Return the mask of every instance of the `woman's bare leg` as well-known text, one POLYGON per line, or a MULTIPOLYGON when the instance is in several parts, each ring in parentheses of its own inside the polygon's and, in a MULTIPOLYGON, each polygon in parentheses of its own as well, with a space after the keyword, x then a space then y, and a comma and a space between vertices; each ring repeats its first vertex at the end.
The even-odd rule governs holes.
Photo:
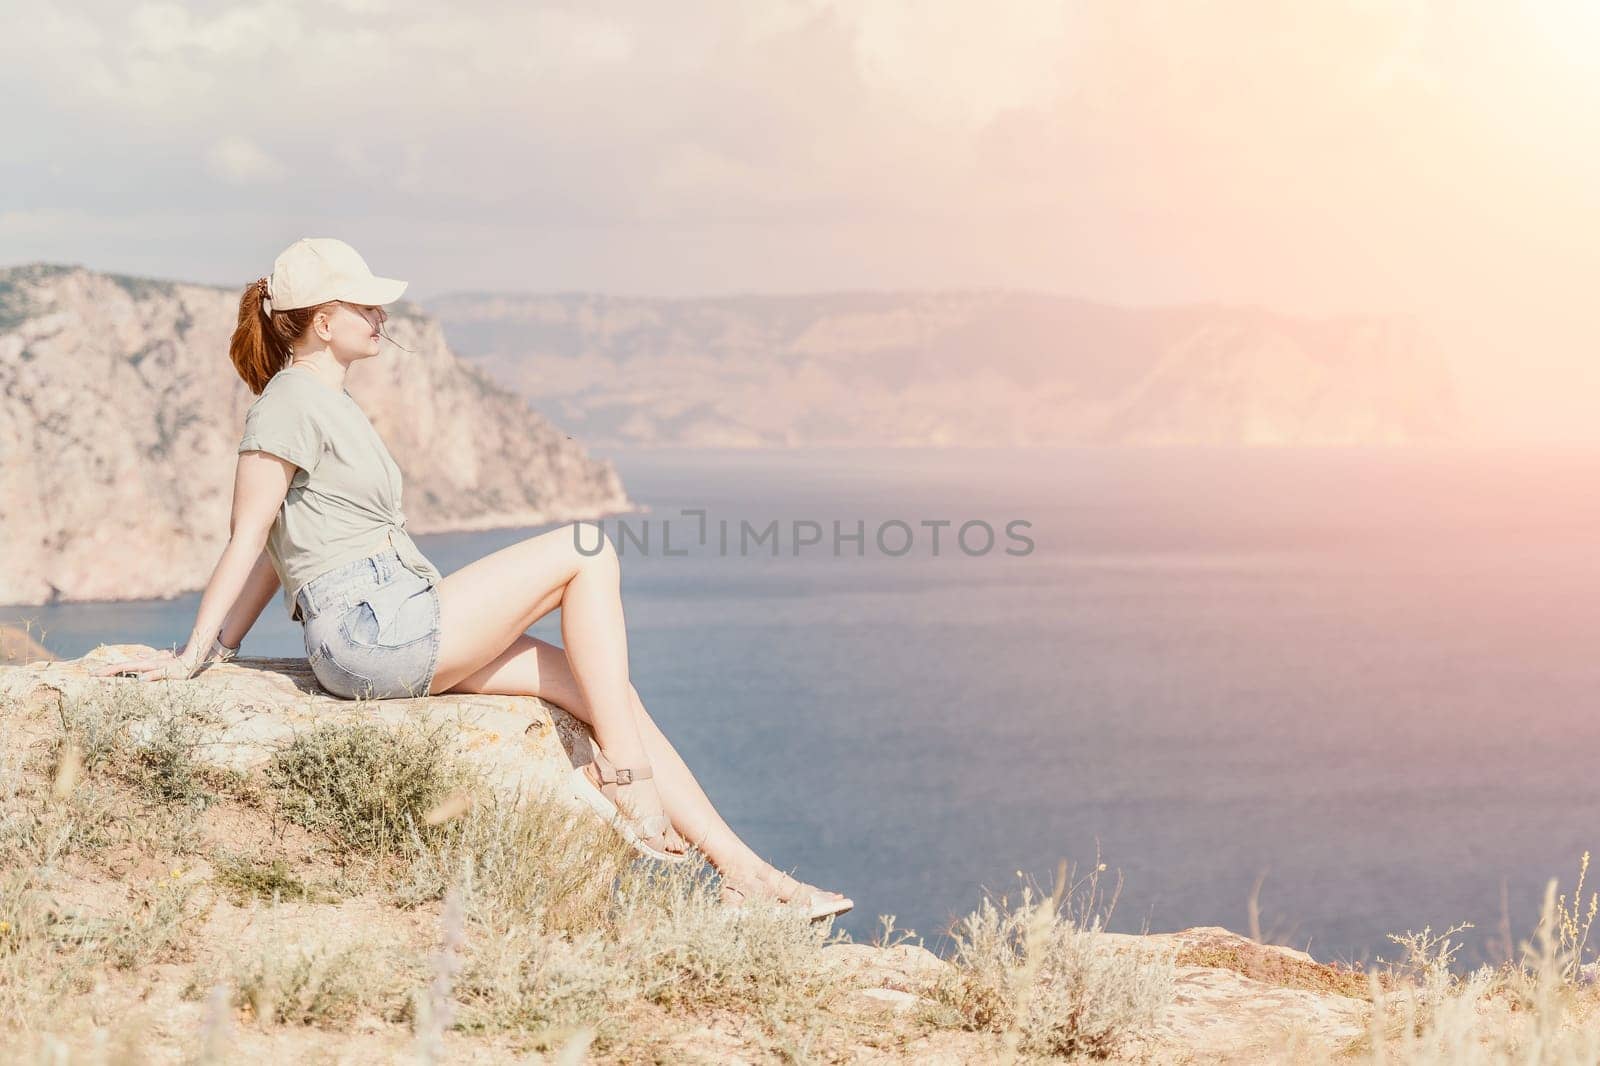
MULTIPOLYGON (((766 864, 738 837, 717 812, 690 770, 647 712, 633 685, 628 686, 631 706, 666 814, 681 835, 701 849, 718 869, 754 873, 766 864)), ((525 634, 515 638, 512 646, 491 662, 457 683, 451 691, 537 696, 559 706, 583 721, 592 722, 592 711, 564 648, 525 634)))
POLYGON ((597 530, 584 533, 569 525, 509 546, 450 574, 440 583, 442 646, 430 693, 452 691, 534 695, 549 700, 590 724, 603 751, 616 765, 639 765, 635 755, 643 754, 656 776, 629 786, 630 802, 641 815, 661 811, 722 871, 750 875, 773 872, 723 821, 677 752, 649 716, 627 676, 626 646, 620 598, 620 567, 612 543, 597 530), (585 645, 581 656, 526 634, 525 630, 556 607, 563 607, 562 632, 569 649, 577 642, 585 645), (657 807, 648 807, 645 792, 653 781, 657 807), (611 674, 590 680, 591 670, 611 674), (639 746, 627 755, 630 740, 639 746))
MULTIPOLYGON (((493 553, 445 577, 438 585, 441 610, 441 648, 430 693, 447 691, 498 658, 530 625, 558 606, 562 609, 562 632, 595 737, 605 755, 617 767, 645 767, 648 758, 631 704, 625 632, 620 593, 620 564, 611 540, 596 526, 586 533, 575 523, 538 535, 493 553)), ((628 807, 640 817, 664 813, 655 781, 648 778, 618 788, 628 807)), ((669 838, 650 838, 653 844, 683 850, 669 838)))

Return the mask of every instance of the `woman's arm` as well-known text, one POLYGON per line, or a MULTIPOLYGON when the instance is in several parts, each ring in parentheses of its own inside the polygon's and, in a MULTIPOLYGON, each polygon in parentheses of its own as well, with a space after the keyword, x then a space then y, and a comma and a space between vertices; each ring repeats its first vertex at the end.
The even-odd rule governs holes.
POLYGON ((237 630, 236 641, 226 643, 236 648, 271 594, 271 587, 261 597, 258 576, 264 560, 274 587, 278 583, 263 548, 297 467, 292 462, 263 451, 251 451, 239 454, 229 538, 203 594, 193 630, 181 657, 196 670, 231 616, 237 630))
POLYGON ((108 664, 92 672, 98 675, 129 672, 148 680, 191 677, 200 668, 225 623, 231 621, 230 634, 241 640, 272 593, 269 586, 264 593, 256 576, 263 560, 265 543, 297 468, 294 463, 265 451, 253 450, 238 454, 229 539, 207 583, 187 645, 180 653, 165 652, 143 660, 108 664))
POLYGON ((264 550, 258 557, 246 580, 244 587, 227 615, 217 639, 228 648, 240 648, 245 637, 258 619, 261 612, 279 589, 280 582, 269 556, 264 550))

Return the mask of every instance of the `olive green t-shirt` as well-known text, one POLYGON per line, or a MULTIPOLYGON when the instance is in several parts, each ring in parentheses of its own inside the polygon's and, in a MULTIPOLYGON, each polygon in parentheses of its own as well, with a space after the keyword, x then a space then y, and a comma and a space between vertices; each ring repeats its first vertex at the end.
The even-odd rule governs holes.
POLYGON ((407 535, 401 503, 402 481, 400 472, 368 417, 348 391, 330 386, 304 367, 289 366, 274 375, 248 409, 238 452, 260 450, 282 457, 298 466, 268 537, 267 551, 279 578, 291 620, 302 621, 295 595, 304 584, 332 568, 393 546, 404 566, 435 584, 443 578, 407 535))

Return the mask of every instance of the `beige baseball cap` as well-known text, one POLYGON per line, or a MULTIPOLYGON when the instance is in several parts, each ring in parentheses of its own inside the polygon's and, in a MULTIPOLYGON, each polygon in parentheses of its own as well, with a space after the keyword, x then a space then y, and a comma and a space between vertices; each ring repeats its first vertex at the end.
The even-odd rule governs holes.
POLYGON ((383 305, 398 299, 407 286, 407 281, 375 276, 360 255, 346 242, 333 238, 307 238, 294 242, 276 258, 263 305, 263 313, 308 307, 335 300, 367 305, 383 305))

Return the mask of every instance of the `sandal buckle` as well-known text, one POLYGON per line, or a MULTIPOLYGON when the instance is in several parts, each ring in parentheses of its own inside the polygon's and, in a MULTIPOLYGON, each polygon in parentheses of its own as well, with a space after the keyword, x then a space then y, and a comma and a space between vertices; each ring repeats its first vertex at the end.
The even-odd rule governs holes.
POLYGON ((633 783, 633 770, 630 768, 619 768, 615 770, 615 783, 618 785, 627 785, 633 783))

